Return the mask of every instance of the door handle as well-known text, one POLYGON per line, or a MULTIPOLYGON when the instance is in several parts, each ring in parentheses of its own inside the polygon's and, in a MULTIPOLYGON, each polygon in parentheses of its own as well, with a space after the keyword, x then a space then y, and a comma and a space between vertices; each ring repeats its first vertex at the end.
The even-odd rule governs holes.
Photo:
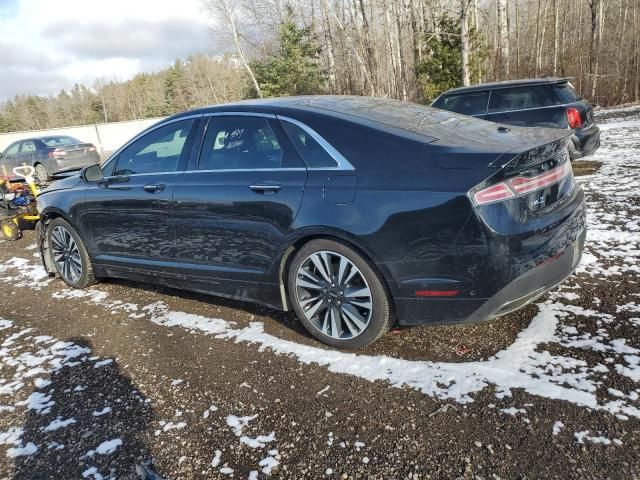
POLYGON ((276 184, 256 184, 258 185, 253 185, 249 186, 250 189, 257 193, 266 194, 271 194, 275 193, 280 190, 281 186, 276 184))
POLYGON ((157 184, 148 184, 143 187, 143 188, 146 192, 153 193, 158 193, 164 190, 166 186, 165 184, 161 183, 157 184))

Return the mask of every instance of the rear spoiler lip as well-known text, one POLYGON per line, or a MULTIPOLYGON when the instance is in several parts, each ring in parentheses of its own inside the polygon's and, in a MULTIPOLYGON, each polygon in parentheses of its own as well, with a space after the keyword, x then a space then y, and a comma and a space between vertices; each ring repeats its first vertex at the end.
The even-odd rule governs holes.
POLYGON ((549 139, 549 141, 541 143, 526 143, 520 147, 511 150, 499 156, 487 166, 501 169, 506 167, 517 158, 524 153, 528 152, 537 148, 541 148, 547 146, 560 142, 568 143, 573 135, 572 131, 565 132, 558 129, 559 132, 562 132, 562 135, 558 135, 557 138, 549 139))

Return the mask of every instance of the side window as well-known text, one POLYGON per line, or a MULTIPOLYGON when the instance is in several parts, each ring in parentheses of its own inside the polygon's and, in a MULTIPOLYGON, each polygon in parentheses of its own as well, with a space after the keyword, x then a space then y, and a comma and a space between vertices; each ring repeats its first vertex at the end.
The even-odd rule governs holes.
POLYGON ((158 128, 146 134, 120 152, 113 176, 150 173, 171 172, 176 171, 181 157, 184 152, 185 143, 193 125, 193 119, 174 122, 158 128))
POLYGON ((291 141, 302 157, 309 168, 333 168, 339 166, 335 159, 306 131, 299 126, 284 119, 281 123, 291 141))
POLYGON ((562 83, 554 85, 554 89, 561 103, 569 103, 576 102, 581 100, 580 96, 570 82, 562 83))
POLYGON ((20 152, 23 153, 29 153, 34 152, 37 150, 33 141, 24 141, 26 142, 22 142, 22 146, 20 152))
POLYGON ((8 147, 6 151, 5 150, 4 155, 13 155, 17 154, 19 149, 20 144, 21 143, 17 142, 8 147))
POLYGON ((215 116, 210 119, 200 155, 198 170, 231 170, 281 168, 283 164, 284 152, 267 118, 247 116, 215 116))
POLYGON ((479 92, 473 92, 455 95, 451 95, 444 97, 444 100, 439 102, 438 108, 442 108, 451 111, 467 115, 478 115, 485 114, 487 109, 487 105, 489 98, 489 91, 481 91, 479 92))
POLYGON ((550 106, 556 103, 549 85, 535 85, 533 86, 525 86, 521 87, 496 89, 492 91, 489 107, 489 112, 495 112, 513 110, 517 110, 550 106))

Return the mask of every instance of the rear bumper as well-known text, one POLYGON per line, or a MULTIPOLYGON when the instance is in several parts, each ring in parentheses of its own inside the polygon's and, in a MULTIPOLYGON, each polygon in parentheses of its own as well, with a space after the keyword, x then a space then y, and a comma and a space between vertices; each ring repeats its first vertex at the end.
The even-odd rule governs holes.
POLYGON ((396 312, 400 325, 445 324, 471 323, 507 314, 521 308, 530 303, 546 292, 563 282, 566 278, 570 276, 580 263, 587 230, 583 230, 575 241, 565 248, 563 252, 547 262, 533 268, 520 275, 501 289, 492 297, 488 299, 477 299, 469 298, 455 299, 451 298, 443 299, 396 299, 396 312))
POLYGON ((572 139, 575 148, 571 152, 571 159, 574 160, 588 156, 594 153, 600 147, 600 128, 594 124, 589 127, 584 129, 576 130, 572 139))
POLYGON ((67 159, 56 160, 53 166, 53 171, 49 173, 59 173, 67 171, 78 170, 88 166, 100 163, 100 159, 97 153, 94 155, 89 155, 76 159, 69 160, 67 159))

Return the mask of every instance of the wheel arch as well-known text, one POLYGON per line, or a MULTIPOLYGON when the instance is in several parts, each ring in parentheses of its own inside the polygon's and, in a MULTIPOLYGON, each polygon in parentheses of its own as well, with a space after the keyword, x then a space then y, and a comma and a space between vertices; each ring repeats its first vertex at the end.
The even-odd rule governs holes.
POLYGON ((77 231, 79 230, 70 217, 62 210, 54 207, 50 207, 43 210, 40 214, 40 219, 36 227, 37 239, 41 260, 46 270, 49 275, 55 275, 56 271, 49 251, 49 247, 47 243, 46 234, 48 224, 53 220, 57 218, 61 218, 67 222, 77 231))
POLYGON ((280 288, 283 310, 287 311, 292 310, 289 300, 288 283, 287 278, 291 261, 296 253, 305 245, 313 240, 322 239, 337 241, 346 245, 355 251, 371 264, 374 269, 379 273, 385 287, 390 294, 390 299, 393 306, 395 302, 393 294, 395 290, 393 287, 395 284, 391 275, 385 268, 382 268, 374 261, 372 252, 359 242, 356 237, 345 231, 337 229, 328 229, 324 227, 306 229, 296 232, 295 236, 290 239, 280 258, 278 273, 278 280, 280 288))

